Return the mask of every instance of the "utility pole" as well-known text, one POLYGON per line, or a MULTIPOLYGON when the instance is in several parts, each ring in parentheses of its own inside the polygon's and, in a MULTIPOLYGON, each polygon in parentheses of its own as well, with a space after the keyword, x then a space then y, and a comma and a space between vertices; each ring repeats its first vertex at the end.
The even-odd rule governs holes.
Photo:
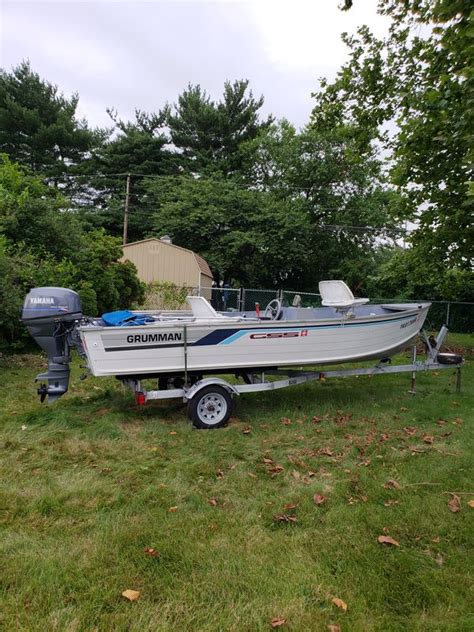
POLYGON ((123 235, 123 245, 127 245, 128 231, 128 222, 129 206, 130 184, 130 174, 127 174, 126 185, 125 201, 124 206, 124 212, 123 235))

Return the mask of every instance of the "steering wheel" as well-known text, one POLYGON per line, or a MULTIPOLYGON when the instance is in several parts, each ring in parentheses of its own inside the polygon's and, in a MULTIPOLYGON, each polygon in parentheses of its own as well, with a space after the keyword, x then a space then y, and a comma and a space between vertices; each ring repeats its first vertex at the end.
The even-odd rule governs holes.
POLYGON ((282 305, 281 301, 278 299, 274 299, 269 302, 265 309, 264 317, 269 318, 272 320, 279 320, 282 316, 283 312, 282 305))

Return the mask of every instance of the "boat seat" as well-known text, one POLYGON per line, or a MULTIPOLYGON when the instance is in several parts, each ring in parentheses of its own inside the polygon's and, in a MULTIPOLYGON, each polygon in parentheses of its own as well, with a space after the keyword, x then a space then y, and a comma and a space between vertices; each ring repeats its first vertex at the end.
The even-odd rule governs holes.
POLYGON ((218 319, 227 318, 223 315, 218 313, 212 306, 204 297, 200 296, 188 296, 187 301, 191 308, 193 316, 197 319, 218 319))
POLYGON ((319 291, 322 301, 322 306, 332 307, 339 309, 347 309, 370 302, 368 298, 362 298, 356 299, 350 289, 344 281, 340 280, 319 281, 319 291))

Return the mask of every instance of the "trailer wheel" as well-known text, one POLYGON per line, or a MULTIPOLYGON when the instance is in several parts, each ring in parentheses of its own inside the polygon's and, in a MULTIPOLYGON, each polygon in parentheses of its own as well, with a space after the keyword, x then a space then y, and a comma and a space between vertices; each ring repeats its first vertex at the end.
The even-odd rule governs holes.
POLYGON ((212 429, 221 427, 226 425, 230 417, 232 409, 232 397, 226 388, 216 385, 210 385, 201 390, 188 401, 188 415, 196 428, 203 429, 212 429))

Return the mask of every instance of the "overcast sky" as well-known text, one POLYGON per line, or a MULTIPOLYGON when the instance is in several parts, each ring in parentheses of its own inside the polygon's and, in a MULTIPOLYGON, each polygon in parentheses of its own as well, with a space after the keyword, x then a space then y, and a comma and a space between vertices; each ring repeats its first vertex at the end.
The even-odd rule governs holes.
POLYGON ((347 57, 347 50, 340 40, 342 31, 354 32, 359 25, 366 24, 379 36, 386 31, 388 21, 376 14, 376 0, 356 0, 351 11, 341 12, 337 7, 341 0, 219 0, 204 2, 198 0, 150 1, 76 0, 37 1, 1 0, 0 65, 6 70, 28 58, 34 70, 69 96, 74 90, 80 94, 78 113, 94 125, 110 125, 105 107, 115 107, 123 119, 132 118, 135 107, 147 111, 158 111, 167 101, 173 103, 188 83, 199 84, 216 99, 221 94, 224 81, 247 78, 255 95, 265 97, 264 111, 279 118, 285 117, 299 127, 307 122, 312 106, 311 92, 316 90, 320 76, 333 77, 347 57))

